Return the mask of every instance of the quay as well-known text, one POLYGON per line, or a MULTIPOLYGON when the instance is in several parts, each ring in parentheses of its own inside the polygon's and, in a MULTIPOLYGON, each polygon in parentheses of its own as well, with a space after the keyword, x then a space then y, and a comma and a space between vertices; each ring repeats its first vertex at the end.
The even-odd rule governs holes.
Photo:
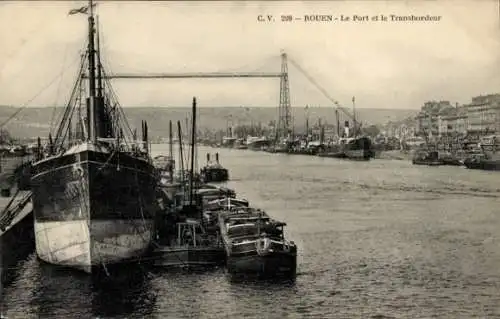
POLYGON ((396 146, 390 143, 380 143, 375 139, 365 136, 345 139, 341 138, 338 143, 328 142, 320 140, 307 140, 300 137, 290 138, 280 143, 267 136, 242 138, 230 137, 224 137, 221 143, 210 139, 202 141, 204 145, 216 148, 226 148, 230 149, 259 151, 271 153, 280 153, 292 155, 314 156, 348 160, 401 160, 410 162, 414 165, 439 166, 456 166, 474 169, 500 171, 500 153, 496 150, 500 149, 500 137, 492 135, 476 139, 469 139, 465 138, 454 140, 444 138, 432 141, 426 140, 420 143, 410 145, 400 140, 396 146))
POLYGON ((19 187, 23 180, 22 169, 30 161, 30 157, 6 157, 1 160, 2 172, 0 176, 1 195, 0 200, 0 263, 1 287, 8 285, 16 274, 16 266, 19 261, 25 258, 35 250, 33 215, 31 199, 31 192, 23 187, 19 187))

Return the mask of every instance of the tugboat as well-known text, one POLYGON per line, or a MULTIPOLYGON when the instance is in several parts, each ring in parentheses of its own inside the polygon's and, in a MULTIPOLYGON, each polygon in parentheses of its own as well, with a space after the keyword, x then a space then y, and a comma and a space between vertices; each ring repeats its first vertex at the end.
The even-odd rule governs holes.
POLYGON ((201 180, 206 183, 226 182, 229 178, 228 170, 222 166, 219 162, 219 155, 217 152, 215 155, 215 162, 210 162, 210 154, 207 154, 207 165, 200 170, 201 180))
POLYGON ((219 227, 226 252, 226 265, 228 272, 232 275, 243 275, 254 274, 260 277, 273 277, 282 275, 291 278, 295 278, 297 261, 297 248, 294 242, 285 239, 283 229, 285 223, 273 220, 263 211, 247 207, 238 207, 225 212, 220 212, 218 218, 219 227))
POLYGON ((469 169, 476 169, 485 170, 496 171, 500 170, 500 155, 497 151, 499 143, 500 137, 494 136, 488 136, 481 138, 479 145, 478 154, 472 154, 468 158, 464 160, 464 165, 469 169))
POLYGON ((420 165, 435 166, 444 165, 444 163, 440 158, 439 160, 439 155, 438 151, 432 151, 420 150, 415 153, 415 154, 412 160, 412 164, 415 165, 420 165))
POLYGON ((476 169, 494 171, 500 171, 500 158, 497 156, 489 156, 485 154, 476 154, 471 156, 464 160, 464 165, 469 169, 476 169))

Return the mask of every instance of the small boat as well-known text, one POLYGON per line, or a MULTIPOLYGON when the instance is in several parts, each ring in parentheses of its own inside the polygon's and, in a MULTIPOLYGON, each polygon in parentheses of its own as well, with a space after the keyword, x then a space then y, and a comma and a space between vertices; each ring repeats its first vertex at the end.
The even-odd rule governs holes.
POLYGON ((255 274, 262 277, 272 277, 282 275, 294 278, 296 274, 297 254, 297 248, 294 242, 286 240, 284 237, 283 227, 287 224, 273 220, 264 212, 257 209, 246 207, 238 207, 225 212, 221 212, 218 217, 219 221, 219 227, 226 254, 226 266, 229 273, 233 275, 242 275, 255 274))
POLYGON ((420 165, 435 166, 444 165, 444 162, 440 159, 439 158, 439 153, 436 151, 431 151, 421 150, 416 152, 412 160, 412 164, 415 165, 420 165))
POLYGON ((238 207, 249 207, 249 203, 248 200, 228 197, 226 198, 216 199, 208 202, 203 205, 203 217, 206 224, 217 228, 217 222, 219 213, 223 211, 229 211, 233 208, 238 207))
POLYGON ((210 162, 210 154, 207 154, 207 165, 200 170, 200 176, 202 181, 206 183, 211 182, 223 182, 228 181, 229 177, 228 170, 221 165, 219 161, 219 155, 217 152, 215 155, 215 162, 210 162))
POLYGON ((500 159, 496 158, 488 158, 487 156, 475 155, 464 160, 464 165, 469 169, 478 169, 483 170, 496 171, 500 170, 500 159))
POLYGON ((237 207, 249 207, 249 202, 247 201, 249 200, 226 197, 228 198, 225 198, 213 200, 207 203, 204 207, 205 210, 220 210, 224 208, 237 207))
POLYGON ((269 140, 265 137, 254 137, 248 136, 246 142, 248 149, 253 150, 260 150, 264 147, 265 148, 269 147, 271 145, 271 141, 269 140))
POLYGON ((290 149, 288 141, 284 141, 282 142, 277 144, 269 148, 268 151, 272 153, 288 153, 290 149))
POLYGON ((195 267, 211 267, 223 265, 225 260, 225 255, 223 247, 217 234, 211 234, 207 232, 198 220, 192 219, 187 219, 183 222, 179 222, 175 224, 175 233, 171 233, 166 240, 168 244, 160 246, 153 250, 151 257, 155 266, 168 267, 197 268, 195 267))
POLYGON ((233 148, 242 150, 247 149, 248 149, 248 146, 246 145, 244 140, 242 139, 237 139, 234 144, 233 147, 233 148))
POLYGON ((237 197, 234 191, 226 188, 213 188, 205 186, 204 186, 200 188, 195 190, 195 193, 198 198, 200 198, 201 202, 205 205, 209 202, 214 200, 227 198, 228 197, 233 198, 237 197))

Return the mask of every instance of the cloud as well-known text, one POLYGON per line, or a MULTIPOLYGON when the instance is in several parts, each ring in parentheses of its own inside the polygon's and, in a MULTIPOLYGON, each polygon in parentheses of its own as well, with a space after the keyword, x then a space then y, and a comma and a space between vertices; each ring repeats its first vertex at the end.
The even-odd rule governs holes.
MULTIPOLYGON (((277 72, 280 68, 280 49, 284 48, 293 60, 297 62, 336 99, 347 104, 355 94, 360 107, 391 108, 418 108, 427 99, 442 98, 466 103, 471 96, 496 91, 500 85, 499 67, 500 38, 497 1, 390 1, 272 2, 101 2, 98 8, 102 30, 103 55, 113 72, 195 72, 236 70, 277 72), (281 15, 303 16, 307 14, 324 14, 351 16, 430 15, 441 16, 440 22, 328 22, 306 23, 302 21, 265 23, 256 22, 258 14, 271 15, 279 21, 281 15)), ((31 105, 62 104, 69 94, 77 67, 78 56, 85 45, 86 19, 84 15, 67 16, 67 12, 72 8, 84 5, 85 1, 61 2, 15 2, 4 3, 0 15, 1 32, 0 67, 0 104, 22 105, 39 92, 43 87, 64 70, 64 76, 33 101, 31 105)), ((279 99, 279 79, 170 79, 166 80, 114 80, 114 86, 124 106, 188 106, 193 95, 199 96, 200 105, 221 106, 243 105, 258 106, 277 106, 279 99)), ((331 104, 297 69, 289 64, 291 95, 293 105, 318 105, 327 106, 331 104)))

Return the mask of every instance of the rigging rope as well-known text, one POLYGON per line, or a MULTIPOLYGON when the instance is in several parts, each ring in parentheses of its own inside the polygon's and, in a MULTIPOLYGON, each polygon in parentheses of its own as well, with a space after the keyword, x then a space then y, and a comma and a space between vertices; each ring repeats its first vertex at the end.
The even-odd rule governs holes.
POLYGON ((354 116, 352 115, 334 99, 328 94, 326 90, 322 87, 296 62, 292 59, 293 58, 288 57, 288 61, 298 69, 319 91, 336 106, 336 108, 341 110, 344 114, 348 116, 349 118, 354 119, 354 116))
POLYGON ((57 104, 60 91, 62 84, 63 76, 65 72, 65 65, 67 57, 67 53, 69 45, 67 43, 64 52, 64 56, 62 64, 62 74, 59 80, 60 80, 58 86, 56 93, 53 109, 53 110, 50 122, 49 131, 50 135, 52 132, 53 126, 57 108, 57 104))
MULTIPOLYGON (((43 93, 46 89, 50 87, 55 81, 61 77, 64 71, 64 70, 55 77, 34 96, 25 103, 14 112, 13 114, 0 124, 0 129, 4 128, 5 124, 6 125, 13 119, 22 111, 27 107, 29 103, 30 103, 43 93)), ((71 64, 75 62, 78 59, 76 59, 71 62, 71 64)))
MULTIPOLYGON (((80 75, 85 67, 85 61, 86 55, 81 55, 81 62, 79 71, 77 74, 77 79, 75 82, 71 95, 64 112, 54 140, 54 145, 57 146, 61 136, 62 132, 64 129, 70 113, 76 107, 71 107, 72 103, 75 102, 75 98, 78 97, 79 87, 81 83, 81 79, 80 75)), ((63 139, 60 143, 61 146, 63 144, 64 140, 63 139)))

